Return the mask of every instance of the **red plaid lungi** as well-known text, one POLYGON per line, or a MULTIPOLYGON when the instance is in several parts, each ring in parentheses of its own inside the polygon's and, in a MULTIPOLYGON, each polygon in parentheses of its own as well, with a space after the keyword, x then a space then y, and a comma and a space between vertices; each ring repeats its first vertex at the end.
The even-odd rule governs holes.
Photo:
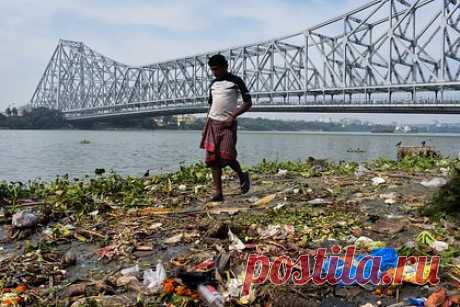
POLYGON ((236 160, 237 156, 236 146, 237 138, 237 123, 235 120, 230 127, 226 127, 223 122, 214 120, 209 117, 204 128, 202 139, 200 145, 201 148, 206 150, 205 163, 209 166, 217 166, 224 167, 230 162, 236 160))

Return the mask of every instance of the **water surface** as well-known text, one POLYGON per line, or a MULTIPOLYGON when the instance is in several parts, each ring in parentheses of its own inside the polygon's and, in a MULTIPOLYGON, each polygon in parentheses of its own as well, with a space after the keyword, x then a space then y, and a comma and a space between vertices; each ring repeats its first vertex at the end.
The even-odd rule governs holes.
MULTIPOLYGON (((79 177, 93 174, 95 168, 112 169, 124 175, 142 175, 149 168, 155 173, 176 170, 181 163, 192 163, 203 159, 203 152, 198 147, 201 136, 201 131, 137 130, 0 130, 0 180, 26 180, 35 178, 50 179, 58 175, 68 174, 72 177, 79 177), (89 140, 90 144, 81 144, 81 140, 89 140)), ((460 149, 460 134, 396 134, 297 132, 264 132, 238 131, 238 148, 239 160, 246 165, 253 165, 265 158, 272 160, 290 160, 303 159, 309 156, 326 159, 363 161, 381 157, 396 158, 395 144, 401 141, 405 144, 418 145, 424 140, 445 155, 458 156, 460 149), (359 149, 365 151, 360 153, 347 152, 348 149, 359 149)))

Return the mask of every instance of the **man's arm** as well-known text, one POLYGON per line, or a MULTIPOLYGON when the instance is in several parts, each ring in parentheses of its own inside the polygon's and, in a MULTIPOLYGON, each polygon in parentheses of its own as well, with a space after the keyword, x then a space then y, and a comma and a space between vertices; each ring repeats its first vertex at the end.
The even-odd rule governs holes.
POLYGON ((244 82, 241 78, 237 77, 236 79, 235 77, 235 82, 240 90, 243 101, 243 104, 237 108, 237 110, 230 115, 234 118, 235 118, 244 113, 248 111, 249 111, 252 106, 252 100, 248 90, 245 83, 244 82))
POLYGON ((212 105, 212 92, 211 88, 209 88, 208 93, 208 104, 211 105, 212 105))

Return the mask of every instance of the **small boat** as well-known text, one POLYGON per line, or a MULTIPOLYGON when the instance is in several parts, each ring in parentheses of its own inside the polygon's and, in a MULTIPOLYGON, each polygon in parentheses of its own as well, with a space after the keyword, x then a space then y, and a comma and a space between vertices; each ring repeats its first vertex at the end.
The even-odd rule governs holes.
POLYGON ((351 153, 364 153, 367 151, 362 149, 361 150, 359 147, 355 149, 350 148, 346 150, 348 151, 346 152, 351 153))
POLYGON ((92 142, 88 141, 90 140, 84 139, 80 141, 80 144, 89 144, 92 142))
POLYGON ((372 133, 394 133, 395 128, 391 126, 386 126, 388 127, 377 127, 372 129, 371 132, 372 133))

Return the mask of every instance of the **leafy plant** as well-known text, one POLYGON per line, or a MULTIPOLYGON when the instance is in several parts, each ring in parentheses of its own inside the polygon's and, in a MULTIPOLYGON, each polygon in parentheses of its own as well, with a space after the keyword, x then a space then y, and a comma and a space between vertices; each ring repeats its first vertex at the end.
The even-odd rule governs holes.
POLYGON ((207 176, 210 172, 206 165, 201 162, 187 166, 181 165, 179 171, 168 175, 165 177, 170 179, 174 183, 182 183, 189 182, 194 184, 203 183, 207 182, 207 176))
POLYGON ((458 217, 460 216, 460 169, 454 168, 452 176, 447 184, 439 189, 434 195, 432 199, 431 204, 426 207, 422 209, 422 213, 426 215, 431 216, 438 218, 448 215, 454 215, 458 217))

